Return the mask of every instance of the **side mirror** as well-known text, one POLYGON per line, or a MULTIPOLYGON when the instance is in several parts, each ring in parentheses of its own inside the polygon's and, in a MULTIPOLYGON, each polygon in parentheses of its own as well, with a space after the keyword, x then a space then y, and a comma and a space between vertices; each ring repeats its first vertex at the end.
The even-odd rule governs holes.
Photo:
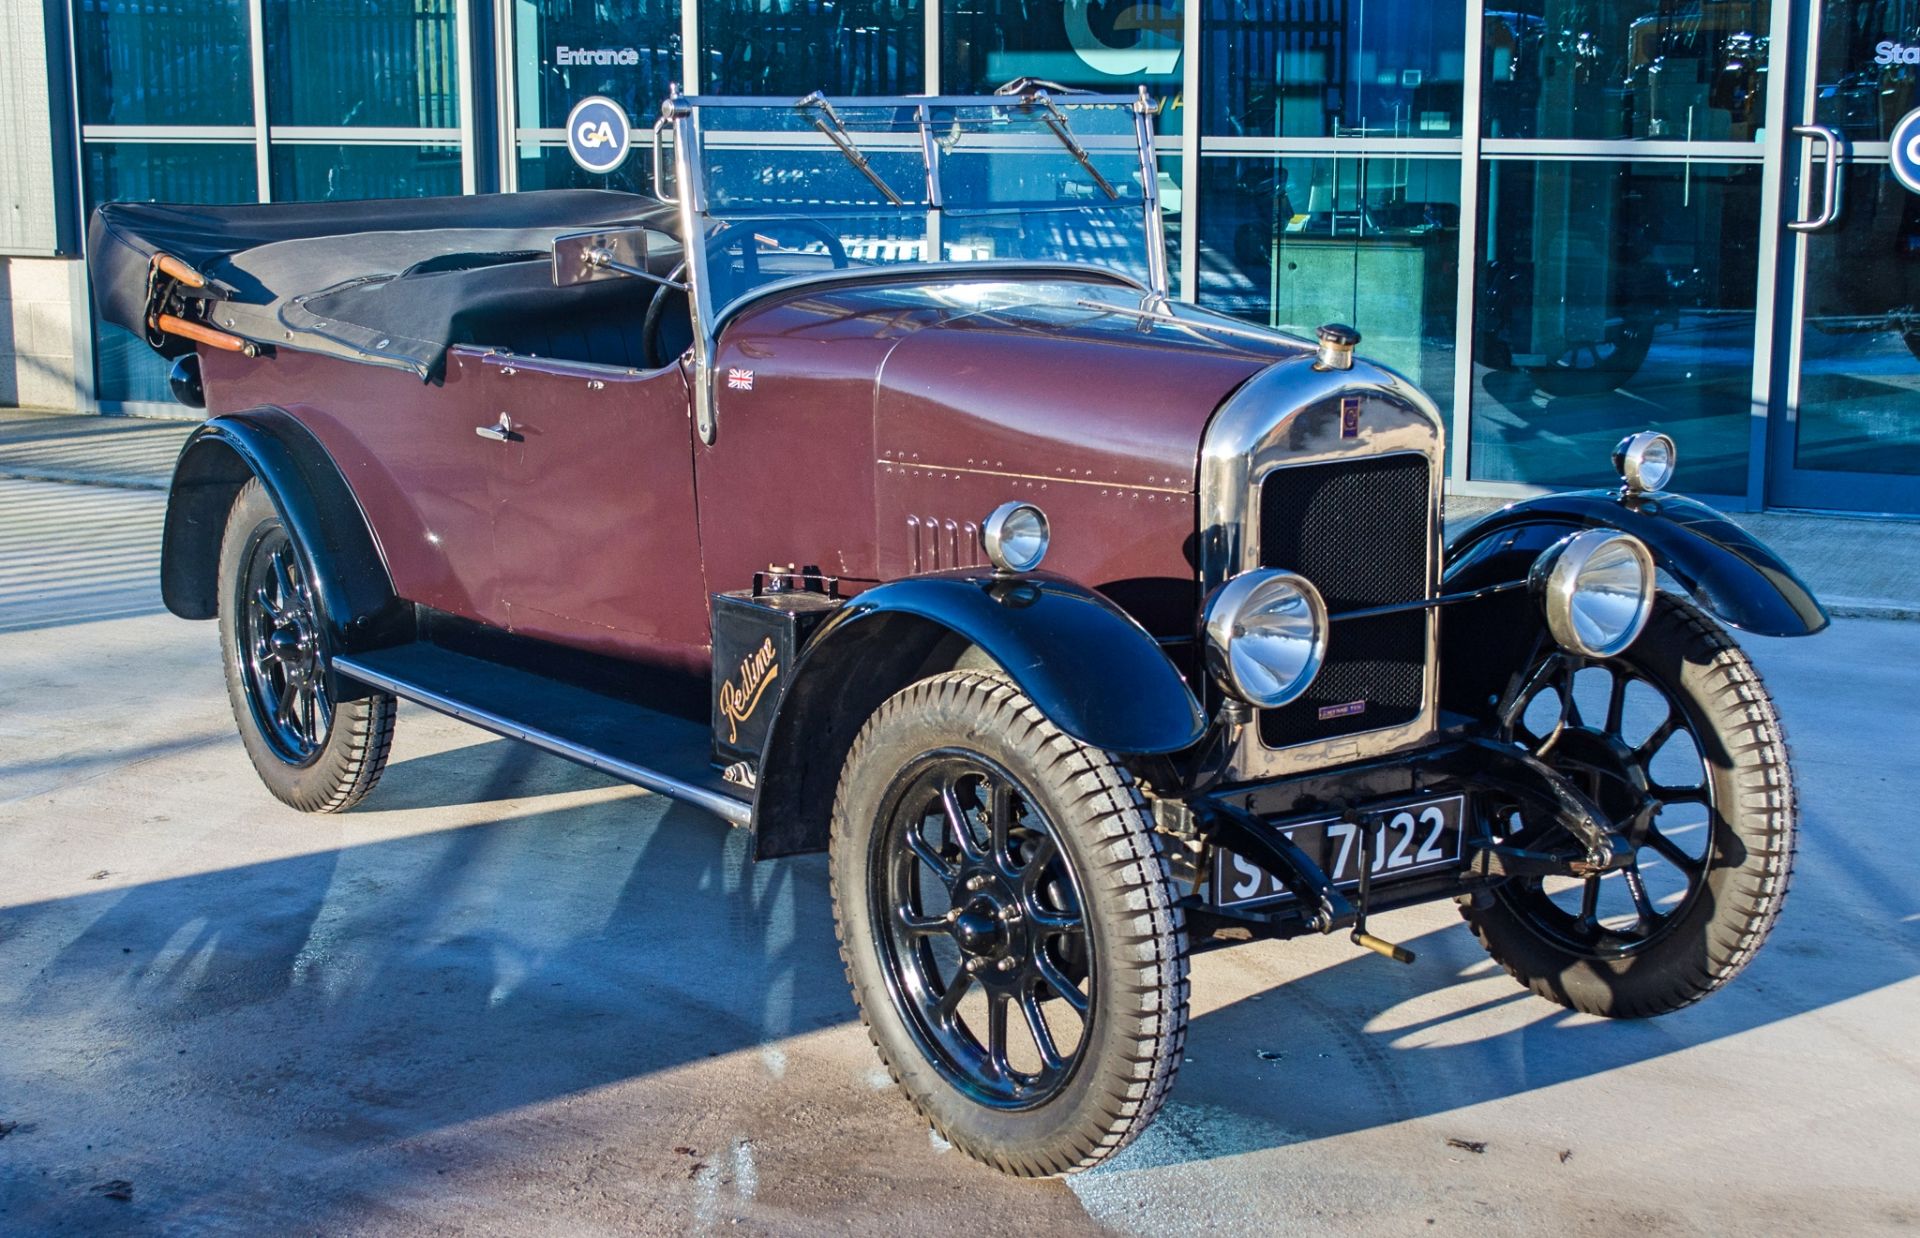
POLYGON ((643 227, 626 228, 565 234, 556 237, 553 243, 553 281, 556 286, 565 287, 587 282, 629 276, 656 279, 647 269, 647 230, 643 227))

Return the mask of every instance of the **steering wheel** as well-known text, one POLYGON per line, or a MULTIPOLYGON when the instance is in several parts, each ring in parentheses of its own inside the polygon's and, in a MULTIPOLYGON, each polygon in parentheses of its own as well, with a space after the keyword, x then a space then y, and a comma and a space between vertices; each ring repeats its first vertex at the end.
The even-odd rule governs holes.
POLYGON ((753 239, 758 232, 788 229, 806 233, 822 242, 835 270, 850 268, 851 261, 841 240, 833 231, 816 220, 804 217, 783 217, 769 220, 741 220, 723 224, 707 241, 709 279, 717 306, 759 283, 759 252, 753 239), (736 280, 730 262, 724 261, 728 248, 739 245, 741 272, 736 280))
MULTIPOLYGON (((728 247, 740 243, 742 279, 734 281, 730 264, 710 263, 709 280, 716 304, 724 304, 738 292, 759 282, 759 256, 753 240, 756 230, 789 228, 809 234, 822 242, 834 269, 848 269, 852 263, 841 240, 827 227, 806 217, 789 217, 776 220, 739 221, 725 224, 706 241, 709 258, 724 257, 728 247)), ((645 364, 649 369, 662 367, 683 353, 691 343, 691 305, 687 292, 663 286, 650 301, 642 321, 642 345, 645 364), (669 324, 684 323, 688 334, 684 341, 667 339, 669 324), (668 311, 677 306, 681 312, 670 317, 668 311)), ((669 273, 668 279, 679 283, 687 277, 684 260, 669 273)))
MULTIPOLYGON (((648 369, 659 369, 685 352, 692 342, 691 304, 687 292, 677 288, 661 286, 657 290, 648 305, 643 318, 641 335, 644 363, 648 369), (676 346, 665 339, 663 334, 669 321, 666 311, 670 301, 681 310, 672 321, 677 325, 683 323, 686 338, 676 346)), ((683 260, 666 277, 675 282, 685 281, 686 265, 683 260)))

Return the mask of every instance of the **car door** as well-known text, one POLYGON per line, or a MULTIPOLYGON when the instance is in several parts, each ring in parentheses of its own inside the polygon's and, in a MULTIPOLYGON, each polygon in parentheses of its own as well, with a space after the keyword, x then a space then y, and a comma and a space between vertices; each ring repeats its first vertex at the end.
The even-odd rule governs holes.
POLYGON ((494 542, 497 450, 474 433, 489 399, 481 349, 451 349, 442 381, 426 384, 404 370, 349 363, 308 353, 285 352, 257 372, 267 381, 259 390, 239 392, 251 403, 283 403, 317 436, 344 474, 374 531, 397 593, 410 602, 500 627, 506 623, 494 542), (287 391, 317 392, 312 399, 287 402, 287 391))
POLYGON ((594 651, 687 669, 705 669, 709 629, 694 502, 691 423, 686 379, 678 364, 649 372, 611 366, 498 354, 484 360, 488 411, 499 410, 498 434, 486 436, 497 449, 493 524, 496 566, 509 626, 514 632, 594 651))

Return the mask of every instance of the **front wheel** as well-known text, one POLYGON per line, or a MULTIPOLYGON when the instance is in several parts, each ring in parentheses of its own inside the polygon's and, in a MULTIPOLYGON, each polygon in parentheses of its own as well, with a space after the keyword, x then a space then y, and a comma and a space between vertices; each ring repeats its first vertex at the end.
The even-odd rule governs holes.
MULTIPOLYGON (((1636 847, 1636 860, 1623 870, 1585 879, 1514 878, 1463 906, 1464 916, 1491 956, 1534 993, 1576 1010, 1601 1016, 1644 1017, 1677 1010, 1713 992, 1744 968, 1768 935, 1787 892, 1795 847, 1795 801, 1786 747, 1772 700, 1751 663, 1723 629, 1685 600, 1661 594, 1645 631, 1622 656, 1587 663, 1553 651, 1523 674, 1506 736, 1572 780, 1636 847)), ((1515 816, 1505 823, 1506 841, 1550 849, 1573 843, 1560 826, 1515 816)))
POLYGON ((1111 757, 1062 734, 1003 674, 961 670, 914 683, 884 703, 862 729, 845 762, 835 804, 831 849, 833 901, 842 957, 869 1035, 896 1081, 942 1136, 974 1158, 1021 1177, 1070 1173, 1099 1163, 1129 1143, 1158 1112, 1176 1073, 1187 1023, 1187 937, 1147 809, 1130 775, 1111 757))

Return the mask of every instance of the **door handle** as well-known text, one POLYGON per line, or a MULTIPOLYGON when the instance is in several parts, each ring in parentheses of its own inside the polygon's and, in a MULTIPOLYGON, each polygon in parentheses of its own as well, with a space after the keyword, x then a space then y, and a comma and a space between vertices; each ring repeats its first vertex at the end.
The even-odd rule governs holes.
POLYGON ((1841 176, 1841 157, 1843 140, 1840 134, 1828 126, 1814 124, 1794 127, 1792 131, 1795 136, 1817 139, 1825 145, 1825 181, 1821 212, 1814 218, 1788 221, 1787 227, 1795 232, 1810 233, 1825 229, 1837 221, 1843 209, 1843 184, 1841 176))
POLYGON ((502 412, 496 424, 479 426, 474 429, 477 436, 499 442, 520 442, 524 437, 513 429, 509 414, 502 412))

